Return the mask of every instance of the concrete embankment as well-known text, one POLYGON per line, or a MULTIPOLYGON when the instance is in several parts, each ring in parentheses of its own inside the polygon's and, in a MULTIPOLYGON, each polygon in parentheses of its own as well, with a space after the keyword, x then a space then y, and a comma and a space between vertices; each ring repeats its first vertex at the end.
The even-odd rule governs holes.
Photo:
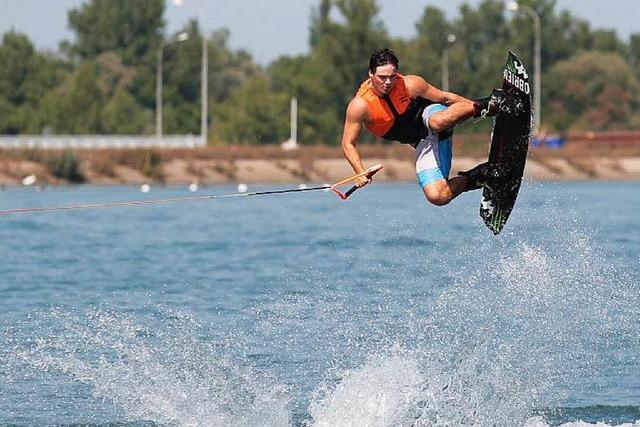
MULTIPOLYGON (((0 185, 20 185, 25 176, 35 175, 39 184, 57 185, 69 183, 74 175, 77 181, 95 184, 136 184, 153 182, 171 185, 198 182, 202 184, 247 183, 272 183, 333 182, 353 173, 338 147, 303 147, 298 150, 283 151, 277 147, 212 147, 204 149, 182 150, 80 150, 71 154, 58 151, 19 153, 5 150, 0 157, 0 185)), ((596 148, 570 147, 560 150, 531 149, 525 172, 526 179, 534 180, 640 180, 640 145, 622 149, 600 146, 596 148)), ((415 181, 413 150, 408 146, 394 145, 362 145, 361 150, 365 165, 381 163, 386 167, 375 179, 379 181, 415 181)), ((462 152, 456 152, 452 168, 452 176, 460 170, 468 169, 486 160, 486 148, 473 149, 463 147, 462 152)))

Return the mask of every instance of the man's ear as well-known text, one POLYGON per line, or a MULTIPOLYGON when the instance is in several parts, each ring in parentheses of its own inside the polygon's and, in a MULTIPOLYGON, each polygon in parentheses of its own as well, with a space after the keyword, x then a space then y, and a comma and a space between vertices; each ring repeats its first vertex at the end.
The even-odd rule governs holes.
POLYGON ((373 77, 373 73, 369 70, 368 74, 371 79, 373 77))

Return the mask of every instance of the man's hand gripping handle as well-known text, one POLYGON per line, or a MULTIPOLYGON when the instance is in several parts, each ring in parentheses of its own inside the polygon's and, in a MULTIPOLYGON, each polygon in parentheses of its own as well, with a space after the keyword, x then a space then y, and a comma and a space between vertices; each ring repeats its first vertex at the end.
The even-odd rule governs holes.
POLYGON ((370 167, 364 171, 358 174, 352 176, 336 183, 331 186, 331 189, 343 200, 345 200, 357 190, 368 183, 376 173, 383 169, 383 164, 377 164, 370 167), (355 182, 361 185, 356 185, 352 186, 349 190, 344 193, 338 190, 338 186, 346 184, 351 182, 355 182), (361 184, 361 179, 365 178, 367 180, 365 184, 361 184))

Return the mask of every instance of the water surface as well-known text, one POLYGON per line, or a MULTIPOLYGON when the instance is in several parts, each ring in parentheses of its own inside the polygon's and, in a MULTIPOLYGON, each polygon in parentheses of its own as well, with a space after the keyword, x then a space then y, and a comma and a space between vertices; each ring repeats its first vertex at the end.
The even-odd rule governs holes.
MULTIPOLYGON (((495 238, 478 217, 479 194, 465 194, 443 209, 426 205, 416 184, 375 184, 344 202, 330 193, 316 192, 163 205, 6 216, 0 220, 0 425, 37 426, 69 425, 288 426, 576 426, 579 420, 608 425, 640 425, 640 227, 640 194, 636 183, 525 183, 514 211, 502 234, 495 238)), ((134 187, 84 187, 43 191, 12 189, 0 193, 0 209, 185 196, 186 188, 155 188, 145 196, 134 187)), ((235 187, 212 187, 198 193, 233 193, 235 187)), ((274 189, 260 185, 249 190, 274 189)))

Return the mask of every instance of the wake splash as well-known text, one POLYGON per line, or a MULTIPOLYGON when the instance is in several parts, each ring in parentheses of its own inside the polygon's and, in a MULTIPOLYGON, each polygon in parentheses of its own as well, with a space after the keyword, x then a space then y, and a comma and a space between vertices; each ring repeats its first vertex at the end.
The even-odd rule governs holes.
POLYGON ((566 404, 566 398, 588 387, 594 395, 611 387, 626 373, 639 374, 639 353, 628 350, 640 348, 640 292, 635 278, 612 267, 584 234, 556 233, 558 238, 539 243, 507 241, 502 247, 474 241, 457 255, 463 259, 492 256, 492 269, 475 268, 481 262, 469 262, 453 273, 454 283, 440 292, 432 301, 424 300, 412 307, 399 297, 393 284, 377 296, 366 293, 365 303, 353 299, 357 293, 326 287, 319 294, 297 295, 297 303, 282 298, 269 305, 273 313, 262 318, 262 336, 242 338, 242 331, 226 330, 224 325, 204 326, 190 316, 168 310, 146 307, 133 314, 97 309, 81 312, 59 309, 35 315, 0 335, 9 362, 0 362, 0 371, 9 372, 9 381, 19 382, 28 375, 38 384, 50 380, 57 395, 69 394, 70 383, 86 385, 94 399, 111 403, 123 414, 102 416, 94 422, 124 418, 128 425, 150 421, 162 426, 204 426, 421 427, 430 426, 579 427, 596 426, 640 427, 640 422, 588 424, 571 417, 554 423, 548 413, 566 404), (296 394, 267 363, 257 367, 250 361, 252 349, 273 346, 271 353, 280 356, 283 345, 304 361, 302 346, 313 355, 294 369, 298 387, 319 370, 324 381, 311 381, 313 393, 302 396, 304 415, 291 413, 296 394), (608 379, 601 374, 612 365, 619 375, 608 379), (290 328, 290 343, 275 334, 290 328), (45 371, 49 380, 40 378, 45 371))
MULTIPOLYGON (((424 381, 418 367, 417 359, 404 355, 400 353, 390 356, 386 359, 373 360, 358 369, 346 373, 340 382, 332 391, 322 390, 326 395, 313 402, 309 411, 315 421, 311 425, 318 427, 343 426, 347 427, 364 426, 453 426, 459 425, 545 427, 640 427, 640 421, 618 424, 608 424, 604 422, 591 423, 581 421, 558 424, 550 424, 541 416, 529 417, 520 424, 504 424, 493 422, 480 422, 472 416, 463 422, 459 418, 452 423, 451 408, 439 407, 426 418, 420 413, 428 404, 422 400, 426 398, 433 402, 443 400, 425 389, 422 385, 424 381)), ((458 401, 449 404, 462 406, 462 402, 458 401)))
MULTIPOLYGON (((413 324, 408 335, 412 337, 389 350, 375 353, 360 367, 343 371, 337 383, 321 384, 310 407, 313 426, 508 426, 548 427, 544 408, 557 408, 566 403, 567 397, 586 388, 601 392, 613 387, 626 374, 640 372, 640 361, 636 350, 640 348, 640 290, 632 277, 617 272, 582 234, 571 233, 563 238, 535 245, 515 241, 493 251, 492 269, 488 271, 466 267, 457 276, 456 283, 445 290, 436 300, 431 313, 413 324), (619 375, 603 380, 603 374, 612 365, 619 375)), ((604 423, 567 422, 564 427, 609 426, 604 423)), ((622 426, 640 426, 638 422, 622 426)), ((470 252, 461 256, 473 257, 470 252)))
POLYGON ((423 379, 416 359, 403 355, 399 349, 398 351, 387 358, 374 358, 355 371, 347 372, 335 389, 321 389, 317 391, 318 396, 312 403, 309 411, 317 427, 346 426, 393 426, 408 413, 412 412, 416 401, 420 396, 423 379))
MULTIPOLYGON (((558 426, 561 427, 611 427, 610 425, 602 422, 599 422, 595 424, 579 421, 575 422, 565 423, 558 426)), ((540 417, 536 417, 529 420, 525 425, 525 427, 550 427, 550 425, 543 421, 540 417)), ((640 421, 633 423, 625 423, 613 426, 614 427, 636 427, 640 426, 640 421)))
POLYGON ((205 337, 208 332, 192 318, 178 313, 160 311, 153 313, 143 321, 125 314, 101 310, 80 314, 55 309, 49 313, 29 319, 31 335, 36 330, 37 336, 28 336, 28 346, 16 330, 11 333, 10 370, 15 380, 24 375, 41 376, 43 372, 51 374, 60 394, 64 395, 65 381, 90 385, 95 398, 113 403, 119 408, 128 422, 137 421, 154 422, 160 425, 194 426, 285 426, 289 425, 286 390, 274 378, 251 369, 231 356, 239 343, 224 337, 205 337))

